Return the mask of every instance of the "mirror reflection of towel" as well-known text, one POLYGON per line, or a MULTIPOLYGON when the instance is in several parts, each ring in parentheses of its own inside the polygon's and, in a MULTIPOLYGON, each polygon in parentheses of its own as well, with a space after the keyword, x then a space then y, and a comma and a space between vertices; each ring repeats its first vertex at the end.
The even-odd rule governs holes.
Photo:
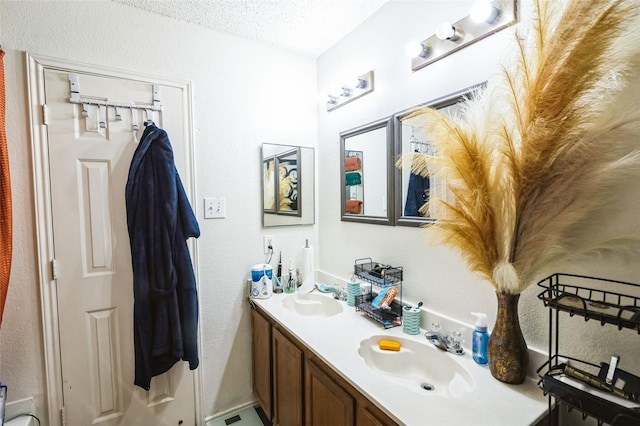
POLYGON ((346 186, 359 185, 361 184, 361 176, 359 172, 350 172, 345 174, 345 184, 346 186))
POLYGON ((355 156, 351 156, 353 157, 346 157, 345 160, 345 171, 351 171, 360 170, 362 166, 360 158, 355 156))
POLYGON ((345 209, 347 213, 360 214, 361 212, 362 201, 360 200, 346 200, 345 205, 345 209))

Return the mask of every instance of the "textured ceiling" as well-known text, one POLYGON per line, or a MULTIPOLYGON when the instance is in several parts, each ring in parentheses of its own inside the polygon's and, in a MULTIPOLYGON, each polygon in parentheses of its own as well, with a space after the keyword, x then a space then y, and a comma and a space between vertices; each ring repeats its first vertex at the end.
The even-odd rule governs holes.
POLYGON ((262 42, 307 56, 317 57, 365 20, 389 0, 113 0, 113 1, 222 32, 262 42))

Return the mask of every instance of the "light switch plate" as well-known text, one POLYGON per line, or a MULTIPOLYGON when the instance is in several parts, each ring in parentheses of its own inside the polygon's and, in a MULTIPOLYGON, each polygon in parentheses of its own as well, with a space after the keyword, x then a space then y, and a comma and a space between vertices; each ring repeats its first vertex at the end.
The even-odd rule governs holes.
POLYGON ((217 218, 226 218, 226 207, 225 198, 204 198, 204 219, 217 218))

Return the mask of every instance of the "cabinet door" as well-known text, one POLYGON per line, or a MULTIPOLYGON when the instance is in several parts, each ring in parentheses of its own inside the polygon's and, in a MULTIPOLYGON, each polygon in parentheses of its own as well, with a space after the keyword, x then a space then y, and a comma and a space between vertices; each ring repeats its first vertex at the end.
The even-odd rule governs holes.
POLYGON ((303 407, 302 403, 303 391, 303 352, 293 344, 281 333, 274 327, 272 332, 273 340, 273 375, 274 389, 274 424, 277 426, 299 426, 303 424, 303 407))
POLYGON ((272 387, 271 364, 271 324, 260 314, 254 309, 252 309, 252 359, 253 381, 253 391, 261 407, 269 419, 272 419, 272 396, 271 391, 272 387))
POLYGON ((391 420, 385 415, 378 412, 378 410, 368 406, 359 404, 357 410, 357 419, 356 426, 381 426, 396 425, 396 423, 391 420))
POLYGON ((305 370, 305 424, 308 426, 323 426, 327 425, 338 426, 354 426, 354 410, 355 402, 352 396, 347 393, 337 384, 317 365, 314 362, 307 360, 305 370))

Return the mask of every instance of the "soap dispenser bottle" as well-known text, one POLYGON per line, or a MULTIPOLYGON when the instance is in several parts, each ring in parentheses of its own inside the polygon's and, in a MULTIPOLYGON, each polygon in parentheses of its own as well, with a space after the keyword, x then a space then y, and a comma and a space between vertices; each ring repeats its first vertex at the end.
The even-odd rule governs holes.
POLYGON ((472 355, 477 364, 488 364, 488 348, 489 334, 487 331, 487 315, 484 313, 477 313, 473 312, 471 313, 477 317, 475 324, 475 328, 472 334, 472 355))

